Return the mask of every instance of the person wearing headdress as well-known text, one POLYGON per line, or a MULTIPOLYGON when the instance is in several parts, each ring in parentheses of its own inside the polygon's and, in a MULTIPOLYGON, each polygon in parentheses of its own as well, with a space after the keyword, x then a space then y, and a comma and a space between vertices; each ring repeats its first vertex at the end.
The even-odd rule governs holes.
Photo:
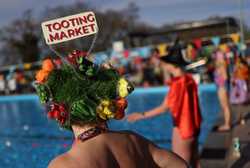
POLYGON ((36 77, 36 89, 41 102, 48 106, 48 117, 57 121, 60 127, 70 130, 74 133, 75 141, 69 151, 57 157, 50 162, 48 168, 115 168, 119 167, 123 168, 132 168, 147 167, 151 168, 162 167, 168 167, 183 168, 187 167, 185 162, 175 154, 159 148, 151 142, 143 137, 131 132, 125 131, 114 132, 108 129, 107 122, 110 119, 122 119, 127 105, 125 97, 133 91, 133 86, 114 69, 110 65, 100 66, 95 65, 86 58, 86 53, 75 51, 66 58, 69 64, 64 64, 59 60, 45 59, 42 65, 42 69, 37 72, 36 77))
POLYGON ((161 63, 162 68, 170 73, 173 77, 169 83, 169 92, 166 96, 161 105, 151 110, 141 113, 134 113, 126 117, 128 121, 133 122, 139 120, 153 117, 161 114, 169 110, 171 114, 173 119, 174 125, 172 137, 172 150, 181 157, 194 168, 199 167, 198 150, 198 142, 197 142, 200 130, 201 124, 202 119, 200 111, 197 86, 194 80, 191 75, 185 72, 185 66, 189 64, 183 58, 181 50, 181 46, 178 39, 177 39, 172 47, 169 47, 168 53, 166 56, 160 57, 161 63))

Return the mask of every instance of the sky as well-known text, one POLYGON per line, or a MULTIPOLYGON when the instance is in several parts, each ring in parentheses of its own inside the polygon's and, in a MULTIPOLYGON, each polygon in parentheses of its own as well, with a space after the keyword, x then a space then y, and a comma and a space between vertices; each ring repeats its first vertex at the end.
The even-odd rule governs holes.
MULTIPOLYGON (((239 8, 240 10, 239 4, 240 0, 136 0, 134 1, 139 8, 139 12, 140 20, 146 22, 155 26, 159 26, 165 23, 170 23, 183 21, 200 20, 205 19, 211 16, 230 16, 239 17, 240 13, 239 8)), ((131 0, 0 0, 0 27, 6 25, 16 18, 20 17, 25 10, 32 9, 37 17, 47 7, 53 7, 64 4, 70 4, 78 1, 90 3, 94 7, 99 10, 116 9, 121 9, 127 6, 128 3, 133 1, 131 0)), ((242 0, 243 2, 244 20, 250 28, 250 0, 242 0)))

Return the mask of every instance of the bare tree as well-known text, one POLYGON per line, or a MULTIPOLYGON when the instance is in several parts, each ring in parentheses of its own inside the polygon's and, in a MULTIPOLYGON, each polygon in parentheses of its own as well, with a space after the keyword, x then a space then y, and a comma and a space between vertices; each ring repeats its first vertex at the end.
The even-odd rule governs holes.
MULTIPOLYGON (((81 2, 77 2, 69 5, 62 5, 52 8, 48 7, 41 13, 41 17, 35 20, 32 14, 31 10, 26 11, 21 18, 15 20, 7 26, 3 28, 0 32, 0 50, 1 60, 3 64, 14 64, 26 62, 31 62, 36 61, 43 56, 54 55, 46 44, 42 37, 42 33, 40 25, 41 22, 73 14, 91 10, 95 11, 99 28, 99 32, 96 42, 94 46, 94 51, 104 51, 111 47, 113 41, 120 40, 127 41, 129 32, 136 30, 140 31, 141 30, 145 31, 145 28, 148 29, 146 25, 138 22, 138 12, 139 8, 137 7, 135 3, 130 3, 127 7, 122 10, 117 11, 115 10, 98 11, 98 9, 94 9, 88 4, 81 2)), ((75 40, 65 44, 61 44, 61 46, 75 49, 76 45, 79 48, 88 48, 84 46, 91 44, 91 38, 88 42, 86 36, 84 40, 75 40)))
POLYGON ((25 12, 21 18, 15 20, 9 25, 3 28, 0 35, 1 45, 0 54, 1 52, 2 58, 1 59, 5 61, 4 64, 14 64, 24 62, 31 62, 36 61, 39 57, 39 49, 38 45, 39 41, 39 36, 37 32, 37 23, 34 19, 32 15, 32 12, 33 11, 29 10, 25 12))

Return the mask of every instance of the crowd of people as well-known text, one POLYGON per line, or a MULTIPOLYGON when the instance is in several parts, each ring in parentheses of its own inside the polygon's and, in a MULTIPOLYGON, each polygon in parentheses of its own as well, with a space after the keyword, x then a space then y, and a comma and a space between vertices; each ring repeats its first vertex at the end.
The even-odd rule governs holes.
POLYGON ((34 92, 34 89, 32 85, 33 77, 34 72, 28 71, 27 72, 21 71, 14 71, 16 72, 12 72, 7 75, 6 76, 3 72, 2 75, 0 72, 0 95, 4 95, 21 94, 30 93, 34 92))
MULTIPOLYGON (((210 56, 209 59, 210 61, 205 65, 197 68, 190 71, 192 73, 195 80, 198 84, 205 83, 215 83, 221 85, 222 79, 220 75, 218 75, 217 70, 222 69, 220 65, 225 65, 225 71, 224 76, 226 75, 228 78, 227 83, 229 89, 229 87, 233 88, 227 91, 235 92, 235 84, 237 84, 237 88, 242 88, 244 84, 248 86, 249 82, 242 83, 237 80, 238 76, 242 77, 241 71, 239 67, 248 67, 243 69, 244 73, 243 77, 245 81, 249 81, 249 77, 248 70, 250 63, 250 55, 246 55, 245 57, 240 56, 238 52, 233 52, 233 55, 230 55, 219 50, 215 50, 210 56)), ((170 73, 159 66, 160 62, 158 58, 160 55, 158 48, 153 48, 149 56, 145 57, 138 56, 127 59, 126 63, 121 63, 123 58, 110 58, 110 61, 114 67, 118 70, 121 75, 125 75, 136 87, 149 87, 162 86, 168 83, 168 81, 171 77, 170 73)), ((0 94, 3 95, 16 94, 29 93, 34 92, 34 89, 32 83, 34 80, 33 78, 35 71, 23 70, 12 71, 14 72, 4 73, 0 73, 0 94)), ((235 99, 232 95, 230 99, 235 99)))
POLYGON ((159 53, 157 49, 153 50, 151 55, 147 58, 137 57, 133 58, 127 65, 125 65, 118 67, 118 72, 119 70, 120 74, 127 75, 128 78, 135 86, 144 87, 160 86, 164 84, 164 71, 159 65, 159 59, 158 61, 159 53))

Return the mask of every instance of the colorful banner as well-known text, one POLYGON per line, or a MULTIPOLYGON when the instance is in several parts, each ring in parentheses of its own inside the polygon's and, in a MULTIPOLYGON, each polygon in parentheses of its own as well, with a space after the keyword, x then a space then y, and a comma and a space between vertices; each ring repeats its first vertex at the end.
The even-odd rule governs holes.
POLYGON ((143 48, 139 48, 137 49, 140 55, 139 56, 146 58, 150 56, 151 54, 151 47, 141 47, 143 48))
POLYGON ((30 63, 25 63, 23 66, 23 67, 25 70, 29 70, 31 68, 32 64, 30 63))
POLYGON ((221 41, 220 37, 216 36, 217 37, 213 37, 211 40, 215 46, 218 46, 220 43, 220 39, 221 41))
POLYGON ((159 54, 160 56, 164 56, 167 55, 167 45, 168 44, 165 43, 157 45, 157 49, 159 50, 159 54))
POLYGON ((231 34, 230 37, 235 44, 238 44, 240 39, 240 37, 238 33, 233 33, 235 34, 231 34))
POLYGON ((124 58, 128 59, 127 58, 129 57, 130 51, 129 50, 125 50, 123 53, 124 58))
POLYGON ((197 49, 200 49, 202 46, 202 40, 200 39, 194 39, 193 42, 197 49))

